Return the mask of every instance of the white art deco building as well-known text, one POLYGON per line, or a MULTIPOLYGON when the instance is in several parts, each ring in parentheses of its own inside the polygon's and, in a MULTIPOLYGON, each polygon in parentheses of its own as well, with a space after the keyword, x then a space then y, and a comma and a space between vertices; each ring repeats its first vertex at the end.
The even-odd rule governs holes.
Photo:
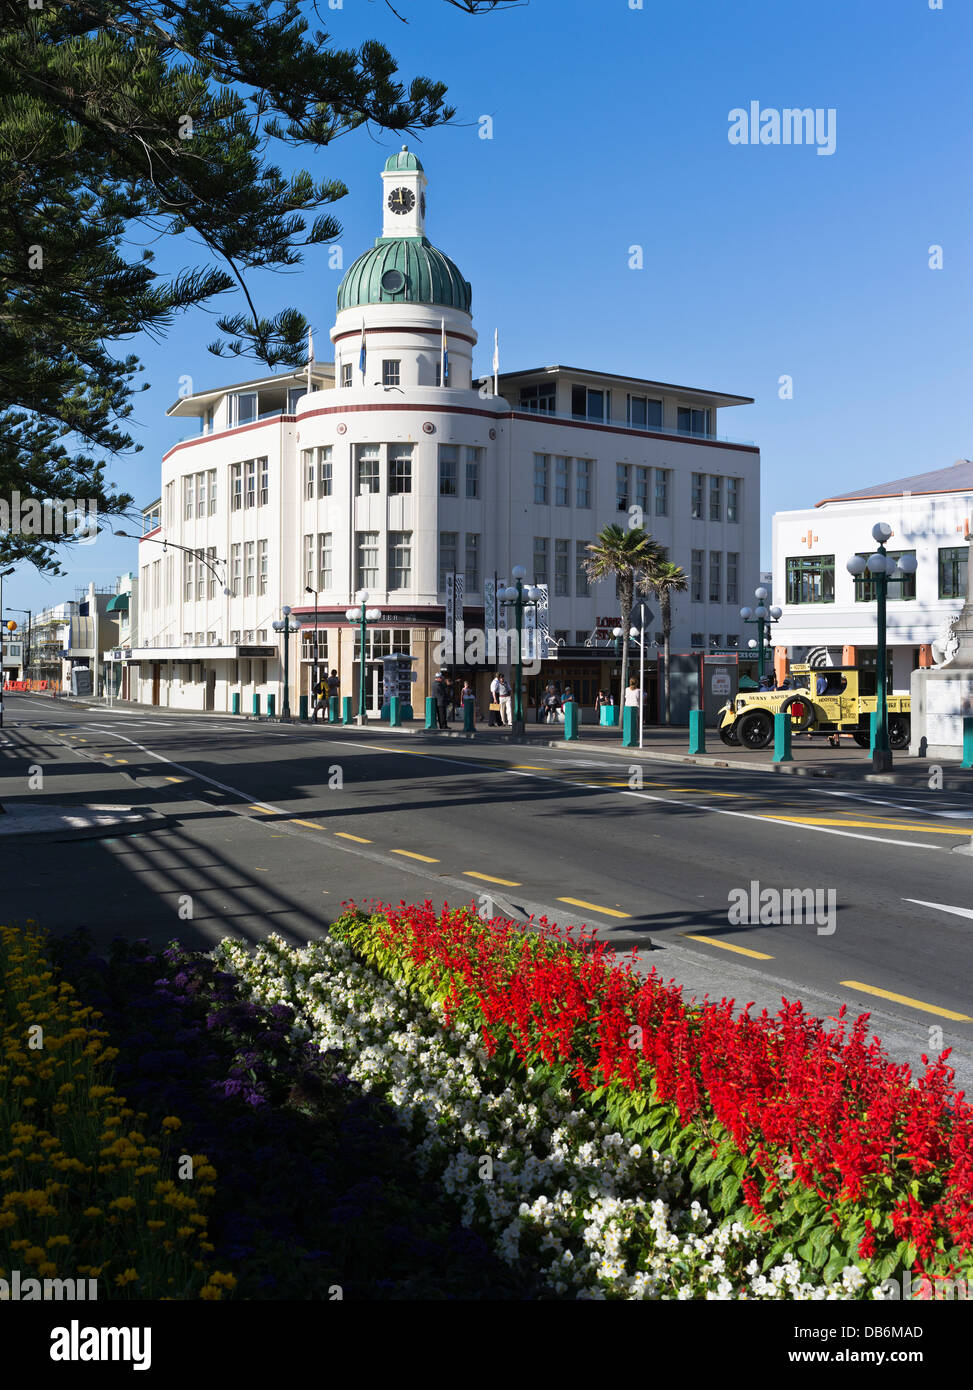
MULTIPOLYGON (((471 284, 426 235, 427 178, 417 157, 403 147, 382 170, 382 235, 343 275, 331 337, 335 362, 313 366, 310 393, 304 373, 259 378, 185 396, 168 413, 198 419, 201 432, 172 446, 163 457, 160 498, 148 508, 140 550, 140 605, 134 698, 178 708, 242 709, 281 697, 282 651, 272 625, 287 604, 304 629, 290 649, 291 705, 310 688, 316 616, 320 665, 339 669, 342 694, 358 698, 358 630, 345 613, 362 587, 382 614, 366 635, 366 695, 370 714, 381 711, 381 657, 395 651, 412 655, 417 709, 431 685, 444 618, 447 575, 463 575, 465 629, 483 628, 492 610, 488 589, 520 563, 532 582, 548 586, 550 646, 541 679, 571 680, 586 707, 613 671, 606 639, 619 614, 613 584, 589 585, 582 568, 586 546, 607 523, 627 522, 630 507, 642 508, 645 527, 689 575, 690 591, 674 600, 673 650, 746 647, 738 609, 758 579, 759 450, 719 436, 717 413, 751 398, 560 365, 515 372, 476 379, 471 284)), ((482 692, 488 669, 466 670, 460 658, 456 673, 474 675, 482 692)))

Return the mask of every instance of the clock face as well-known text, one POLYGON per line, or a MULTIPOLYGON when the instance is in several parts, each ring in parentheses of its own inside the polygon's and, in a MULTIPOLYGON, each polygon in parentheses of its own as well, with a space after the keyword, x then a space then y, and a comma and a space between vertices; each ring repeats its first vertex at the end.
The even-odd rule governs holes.
POLYGON ((399 187, 391 191, 388 198, 388 207, 393 213, 401 215, 408 213, 415 207, 415 196, 409 188, 399 187))

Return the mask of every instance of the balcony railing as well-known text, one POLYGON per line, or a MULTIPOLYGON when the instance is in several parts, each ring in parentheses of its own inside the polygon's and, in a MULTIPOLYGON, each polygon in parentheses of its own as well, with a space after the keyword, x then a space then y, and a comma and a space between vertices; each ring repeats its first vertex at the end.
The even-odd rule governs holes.
POLYGON ((613 428, 632 429, 651 436, 673 436, 701 442, 724 442, 752 447, 756 447, 755 441, 721 434, 714 434, 669 427, 640 425, 613 418, 609 419, 551 411, 541 410, 527 406, 511 404, 511 409, 519 414, 566 421, 578 424, 588 423, 613 428))

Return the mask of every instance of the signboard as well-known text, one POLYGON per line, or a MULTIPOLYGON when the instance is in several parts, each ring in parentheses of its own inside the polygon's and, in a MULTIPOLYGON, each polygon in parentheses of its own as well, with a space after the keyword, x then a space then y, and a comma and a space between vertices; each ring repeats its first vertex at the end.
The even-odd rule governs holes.
POLYGON ((549 631, 549 588, 547 584, 535 586, 542 593, 539 602, 525 607, 523 617, 523 656, 525 661, 545 660, 549 657, 550 636, 549 631))
POLYGON ((732 692, 732 685, 728 671, 724 668, 719 668, 713 672, 711 680, 711 690, 714 695, 729 696, 732 692))
POLYGON ((415 658, 407 654, 395 653, 383 657, 383 704, 387 705, 394 695, 405 705, 411 705, 412 685, 417 679, 417 674, 411 670, 415 658))

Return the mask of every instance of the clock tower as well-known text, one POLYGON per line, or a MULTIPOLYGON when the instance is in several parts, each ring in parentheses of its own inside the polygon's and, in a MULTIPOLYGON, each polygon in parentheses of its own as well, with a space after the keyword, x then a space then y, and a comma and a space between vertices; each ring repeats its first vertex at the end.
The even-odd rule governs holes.
POLYGON ((383 189, 383 238, 424 237, 426 175, 418 158, 404 145, 400 152, 389 158, 382 173, 383 189))

